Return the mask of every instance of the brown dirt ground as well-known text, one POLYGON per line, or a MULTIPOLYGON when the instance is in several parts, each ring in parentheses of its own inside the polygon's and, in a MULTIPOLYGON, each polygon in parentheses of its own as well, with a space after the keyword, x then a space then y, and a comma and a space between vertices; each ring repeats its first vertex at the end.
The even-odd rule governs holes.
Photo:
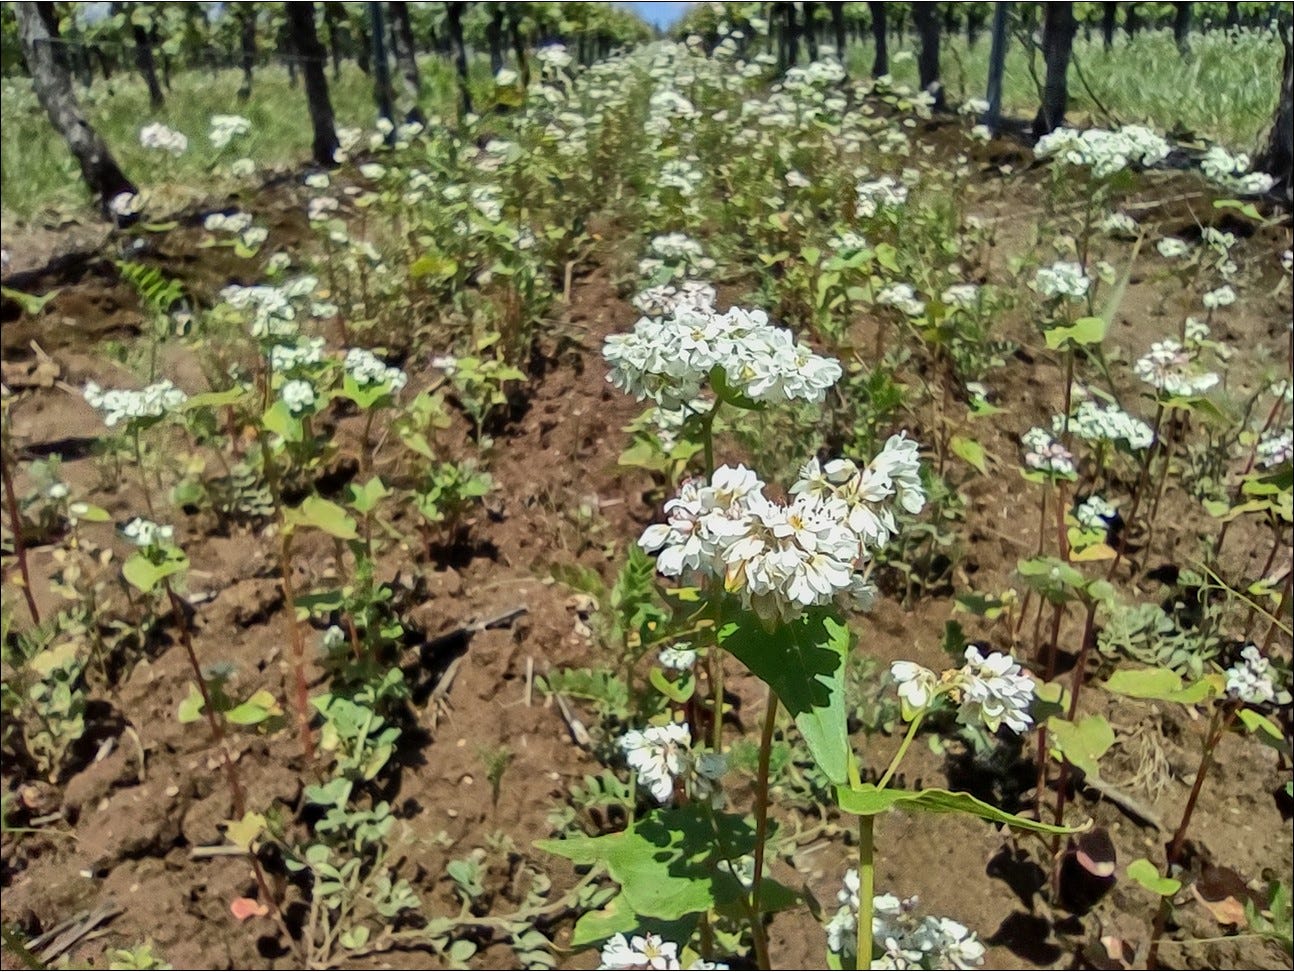
MULTIPOLYGON (((576 276, 569 305, 559 306, 541 374, 526 388, 526 406, 498 438, 491 468, 498 489, 471 525, 472 550, 427 568, 411 621, 428 641, 463 624, 524 604, 528 612, 514 624, 470 637, 442 714, 421 708, 389 789, 399 816, 399 851, 429 913, 458 910, 445 864, 505 834, 516 852, 490 874, 495 910, 510 910, 522 861, 548 871, 559 891, 575 881, 569 868, 530 847, 549 832, 547 813, 598 762, 571 742, 561 715, 537 691, 526 705, 526 671, 599 663, 561 586, 545 579, 552 563, 577 561, 610 575, 606 542, 626 543, 657 513, 648 477, 615 465, 637 405, 606 384, 598 348, 604 336, 632 325, 635 315, 600 266, 576 276), (505 744, 515 755, 493 805, 481 753, 505 744), (592 522, 573 513, 582 506, 600 511, 592 522)), ((192 847, 218 843, 231 809, 207 737, 174 719, 190 678, 183 650, 159 635, 115 688, 96 683, 91 735, 104 746, 71 776, 45 788, 43 800, 73 824, 74 833, 4 835, 4 919, 33 932, 111 898, 124 909, 101 936, 74 949, 75 961, 102 961, 103 950, 150 939, 176 968, 291 967, 269 918, 235 922, 227 902, 256 890, 246 863, 236 858, 190 859, 192 847)), ((893 815, 879 823, 879 888, 922 898, 925 907, 976 928, 989 944, 988 968, 1083 967, 1075 948, 1107 934, 1143 942, 1155 902, 1141 889, 1124 881, 1083 921, 1052 913, 1030 886, 1030 867, 1011 865, 1011 842, 988 827, 963 818, 893 815)), ((39 321, 6 317, 3 345, 7 380, 32 365, 34 339, 60 369, 55 385, 25 389, 12 414, 15 439, 26 450, 64 453, 63 478, 122 519, 142 508, 139 488, 88 453, 103 427, 75 391, 89 378, 111 385, 126 376, 101 353, 102 340, 133 338, 143 320, 128 289, 93 259, 63 279, 37 279, 28 290, 64 289, 39 321)), ((964 554, 954 576, 956 590, 1000 591, 1011 586, 1014 564, 1037 547, 1036 509, 1013 470, 1017 436, 1059 406, 1060 364, 1038 352, 1029 322, 1013 321, 1007 328, 1030 347, 993 377, 1004 420, 975 430, 995 461, 993 476, 967 476, 964 554)), ((288 699, 287 634, 275 569, 265 536, 213 536, 198 518, 176 520, 194 564, 188 587, 213 595, 195 613, 197 653, 236 665, 234 690, 265 687, 288 699)), ((1193 859, 1232 867, 1248 880, 1291 875, 1290 831, 1272 795, 1290 776, 1270 749, 1231 737, 1196 813, 1193 859)), ((1283 358, 1291 301, 1273 256, 1290 243, 1288 225, 1267 229, 1241 243, 1242 259, 1274 266, 1214 328, 1258 360, 1283 358)), ((921 597, 910 611, 888 597, 860 624, 866 649, 883 663, 904 656, 939 665, 943 624, 954 612, 947 594, 921 597)), ((1172 826, 1189 786, 1201 724, 1178 711, 1113 703, 1093 688, 1086 705, 1129 727, 1148 721, 1173 772, 1151 807, 1172 826)), ((303 783, 295 736, 236 736, 249 806, 295 805, 303 783)), ((1143 254, 1110 341, 1128 357, 1175 330, 1184 308, 1175 294, 1161 312, 1156 256, 1143 254)), ((1132 556, 1123 577, 1150 599, 1159 590, 1146 571, 1163 562, 1190 563, 1197 546, 1195 504, 1171 486, 1165 498, 1164 534, 1132 556)), ((829 910, 851 851, 838 839, 814 843, 772 863, 773 874, 794 887, 807 886, 829 910)), ((1022 234, 1031 199, 986 179, 976 207, 1001 230, 982 271, 990 276, 1031 241, 1022 234)), ((1078 796, 1074 810, 1109 828, 1123 863, 1141 855, 1160 859, 1166 835, 1135 821, 1088 789, 1078 796)), ((201 291, 238 278, 240 267, 209 263, 184 227, 157 242, 157 257, 201 291)), ((823 952, 821 927, 802 911, 772 921, 773 953, 780 968, 812 968, 823 952)), ((1249 941, 1164 950, 1172 967, 1280 967, 1278 956, 1249 941)), ((907 782, 975 787, 984 773, 917 745, 907 782)), ((1230 576, 1255 577, 1271 540, 1242 526, 1228 549, 1230 576)), ((1206 202, 1161 204, 1150 217, 1169 233, 1209 210, 1206 202)), ((730 681, 740 715, 762 707, 762 689, 734 666, 730 681)), ((201 368, 179 351, 165 361, 166 371, 190 392, 202 390, 201 368)), ((1177 916, 1191 938, 1224 934, 1201 907, 1189 903, 1177 916)), ((43 581, 53 569, 50 546, 37 546, 31 556, 41 608, 56 607, 43 581)), ((329 576, 331 550, 307 544, 300 559, 309 583, 329 576)), ((367 967, 430 967, 440 961, 424 952, 376 955, 367 967)), ((393 577, 421 551, 406 543, 383 554, 384 577, 393 577)), ((474 967, 508 967, 513 954, 498 945, 479 952, 474 967)), ((1148 203, 1179 193, 1179 177, 1168 176, 1144 190, 1148 203)), ((290 202, 270 197, 282 213, 275 232, 292 235, 290 202)), ((1069 617, 1062 628, 1061 647, 1077 642, 1081 619, 1069 617)), ((930 416, 914 414, 908 427, 924 442, 930 416)), ((353 443, 359 431, 343 418, 337 441, 353 443)), ((105 547, 121 547, 107 527, 90 535, 105 547)), ((594 955, 566 956, 566 967, 592 967, 594 955)), ((878 736, 867 744, 886 755, 897 741, 878 736)), ((442 672, 449 657, 423 658, 422 666, 442 672)), ((570 939, 568 920, 553 928, 558 945, 570 939)), ((6 766, 5 789, 23 783, 6 766)))

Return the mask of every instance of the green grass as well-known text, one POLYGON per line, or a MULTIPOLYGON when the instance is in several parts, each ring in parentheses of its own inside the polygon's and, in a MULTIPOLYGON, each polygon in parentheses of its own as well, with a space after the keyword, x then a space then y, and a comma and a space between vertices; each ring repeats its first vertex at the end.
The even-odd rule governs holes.
MULTIPOLYGON (((1182 59, 1168 30, 1141 32, 1131 42, 1120 32, 1112 50, 1106 52, 1098 35, 1087 41, 1080 30, 1074 48, 1076 66, 1070 66, 1070 122, 1080 124, 1142 123, 1162 132, 1191 133, 1241 151, 1255 151, 1270 125, 1278 94, 1282 49, 1275 33, 1245 33, 1234 39, 1220 32, 1191 35, 1192 56, 1182 59), (1091 89, 1091 96, 1080 79, 1079 71, 1091 89)), ((941 46, 942 71, 949 96, 957 101, 985 95, 990 42, 986 32, 971 49, 962 34, 941 46)), ((1013 35, 1010 42, 1003 88, 1004 111, 1010 116, 1032 118, 1039 104, 1038 86, 1030 72, 1028 53, 1013 35)), ((915 40, 906 39, 901 47, 891 49, 891 72, 897 81, 917 86, 916 58, 893 58, 896 50, 915 52, 915 40)), ((864 76, 870 69, 874 50, 870 42, 850 48, 848 60, 852 76, 864 76)), ((1039 52, 1034 69, 1040 81, 1045 69, 1039 52)))
MULTIPOLYGON (((1235 39, 1218 32, 1192 35, 1193 55, 1183 60, 1167 31, 1143 32, 1131 43, 1121 33, 1112 51, 1105 51, 1099 39, 1076 38, 1075 60, 1103 113, 1071 67, 1071 124, 1145 123, 1160 131, 1193 133, 1239 150, 1254 151, 1270 122, 1277 94, 1281 49, 1275 34, 1246 33, 1235 39)), ((253 132, 227 149, 224 162, 245 154, 263 168, 296 167, 309 157, 311 135, 303 90, 291 87, 285 67, 258 69, 250 101, 240 105, 235 96, 242 76, 235 70, 179 73, 163 110, 152 112, 143 83, 135 75, 119 74, 108 83, 98 79, 88 93, 78 85, 78 96, 126 172, 146 191, 213 192, 223 187, 212 167, 216 155, 207 138, 211 114, 238 113, 253 121, 253 132), (140 127, 157 120, 189 136, 189 151, 179 159, 143 149, 137 140, 140 127)), ((4 122, 0 135, 0 208, 6 223, 83 212, 88 200, 70 153, 51 128, 25 77, 6 79, 0 92, 4 122)), ((943 73, 950 96, 958 101, 985 95, 989 41, 985 34, 972 49, 961 34, 942 46, 943 73)), ((370 79, 348 62, 330 88, 338 125, 370 127, 375 117, 370 79)), ((1031 117, 1039 101, 1026 50, 1012 37, 1004 84, 1004 109, 1010 116, 1031 117)), ((423 58, 424 106, 432 117, 453 114, 454 85, 450 66, 438 57, 423 58)), ((892 73, 900 82, 916 85, 915 40, 892 41, 892 73)), ((852 76, 865 76, 873 59, 870 42, 850 47, 848 60, 852 76)), ((488 86, 488 66, 479 57, 473 64, 473 88, 488 86)))
MULTIPOLYGON (((238 114, 252 120, 252 133, 233 142, 220 158, 225 165, 242 155, 252 158, 262 169, 298 166, 310 157, 311 131, 303 88, 290 86, 287 68, 275 66, 256 71, 251 98, 240 105, 236 95, 242 77, 238 70, 188 71, 176 75, 164 109, 155 112, 149 107, 146 87, 136 75, 118 74, 108 83, 97 79, 89 92, 77 84, 78 98, 128 176, 145 190, 160 193, 219 189, 221 179, 211 171, 217 154, 207 137, 212 114, 238 114), (178 159, 140 146, 139 128, 157 120, 189 137, 188 151, 178 159)), ((4 79, 0 100, 4 123, 0 133, 0 202, 6 222, 81 212, 89 201, 73 158, 50 124, 25 77, 4 79)), ((330 93, 338 126, 360 126, 370 130, 376 117, 371 80, 352 63, 345 63, 338 81, 329 73, 330 93)), ((453 77, 449 65, 432 57, 423 62, 424 108, 433 116, 454 111, 453 77)), ((488 64, 473 65, 473 82, 488 82, 488 64)))

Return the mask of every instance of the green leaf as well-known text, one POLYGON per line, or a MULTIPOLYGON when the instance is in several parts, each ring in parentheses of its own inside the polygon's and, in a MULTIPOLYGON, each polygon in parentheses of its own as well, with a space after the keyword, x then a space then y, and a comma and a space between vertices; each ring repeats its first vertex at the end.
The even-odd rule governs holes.
POLYGON ((1169 897, 1176 894, 1180 890, 1182 885, 1179 880, 1161 876, 1156 866, 1146 858, 1140 858, 1129 863, 1126 870, 1128 877, 1153 893, 1161 897, 1169 897))
POLYGON ((423 255, 412 262, 409 266, 409 274, 414 280, 429 277, 440 280, 447 280, 453 277, 458 271, 458 263, 452 258, 436 252, 432 252, 423 255))
POLYGON ((691 938, 697 924, 697 915, 691 915, 669 921, 637 915, 623 893, 618 893, 600 909, 585 913, 577 920, 572 933, 571 948, 575 949, 602 942, 618 933, 628 933, 636 931, 653 933, 669 941, 686 942, 691 938))
POLYGON ((57 288, 43 295, 34 295, 10 288, 0 286, 0 295, 17 303, 24 313, 30 316, 35 316, 41 313, 45 306, 59 294, 62 288, 57 288))
POLYGON ((670 920, 734 903, 745 897, 745 889, 730 872, 719 867, 721 844, 725 854, 735 858, 754 850, 754 829, 741 818, 731 814, 715 813, 695 805, 687 807, 659 809, 641 817, 625 832, 595 837, 581 836, 538 841, 536 847, 581 865, 603 864, 621 887, 625 904, 635 915, 670 920))
POLYGON ((1239 710, 1238 717, 1248 732, 1256 736, 1262 743, 1288 756, 1291 752, 1291 748, 1279 726, 1258 712, 1247 708, 1239 710))
POLYGON ((1253 203, 1234 199, 1222 199, 1214 201, 1213 205, 1215 209, 1234 209, 1250 219, 1262 223, 1264 219, 1253 203))
POLYGON ((1189 705, 1201 702, 1220 690, 1216 677, 1208 676, 1190 685, 1184 685, 1182 678, 1171 670, 1164 668, 1123 669, 1114 673, 1104 686, 1109 692, 1134 698, 1176 702, 1189 705))
POLYGON ((953 452, 973 467, 982 475, 986 474, 986 453, 982 445, 975 440, 955 434, 949 441, 949 445, 953 452))
POLYGON ((294 509, 290 508, 285 511, 288 522, 294 525, 313 527, 339 539, 348 540, 357 538, 356 522, 340 505, 312 494, 304 500, 300 507, 294 509))
POLYGON ((801 259, 810 265, 816 266, 821 257, 822 252, 818 247, 810 246, 803 246, 800 252, 801 259))
POLYGON ((194 722, 200 718, 204 708, 204 700, 198 687, 192 683, 188 683, 188 695, 180 703, 177 714, 178 720, 182 725, 194 722))
POLYGON ((774 691, 793 718, 817 764, 832 783, 840 784, 846 781, 851 754, 848 737, 844 684, 845 663, 851 637, 845 625, 821 611, 809 613, 769 633, 746 613, 738 621, 725 624, 718 633, 719 644, 734 655, 774 691))
POLYGON ((857 787, 838 786, 836 792, 838 805, 843 811, 862 816, 873 816, 901 807, 935 813, 966 813, 992 822, 1039 833, 1064 835, 1080 832, 1086 828, 1059 827, 1012 814, 979 800, 968 793, 931 789, 912 791, 897 789, 878 789, 874 784, 863 784, 857 787))
POLYGON ((1058 717, 1048 718, 1047 724, 1053 758, 1066 760, 1090 778, 1100 779, 1099 758, 1108 751, 1115 741, 1115 734, 1107 720, 1099 715, 1091 715, 1074 722, 1058 717))
POLYGON ((283 710, 271 693, 266 690, 259 690, 243 703, 231 709, 225 713, 225 718, 231 723, 238 725, 256 725, 273 716, 281 715, 283 710))
POLYGON ((653 666, 649 673, 649 681, 662 695, 679 705, 686 704, 694 693, 693 681, 690 675, 685 675, 676 683, 667 678, 662 669, 653 666))
POLYGON ((123 577, 134 587, 144 593, 149 593, 163 580, 186 569, 189 562, 187 557, 178 548, 164 548, 161 560, 156 563, 147 557, 143 551, 138 551, 125 561, 122 568, 123 577))
POLYGON ((267 822, 264 815, 249 812, 239 821, 228 823, 225 832, 227 839, 244 850, 250 850, 254 842, 264 830, 267 822))
POLYGON ((389 491, 379 477, 375 476, 361 486, 356 486, 352 484, 349 488, 350 492, 350 503, 357 512, 364 514, 371 512, 382 498, 389 495, 389 491))
POLYGON ((1077 319, 1072 326, 1059 326, 1045 331, 1044 336, 1047 348, 1053 350, 1060 348, 1068 343, 1077 346, 1099 345, 1104 339, 1107 328, 1107 322, 1100 317, 1084 317, 1077 319))

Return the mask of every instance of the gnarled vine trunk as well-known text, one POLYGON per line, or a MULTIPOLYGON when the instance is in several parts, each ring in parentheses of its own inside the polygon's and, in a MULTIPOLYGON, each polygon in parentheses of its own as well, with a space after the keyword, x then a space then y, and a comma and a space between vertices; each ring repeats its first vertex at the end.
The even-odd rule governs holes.
POLYGON ((935 98, 935 108, 941 108, 944 103, 944 96, 940 79, 940 26, 936 4, 926 2, 912 3, 913 20, 920 40, 920 51, 918 60, 920 87, 935 98))
POLYGON ((425 123, 425 116, 420 106, 422 90, 420 73, 417 62, 414 38, 408 5, 405 1, 388 3, 393 51, 401 79, 405 98, 409 105, 405 112, 405 121, 425 123))
POLYGON ((299 58, 313 131, 312 156, 319 164, 331 166, 336 164, 336 153, 339 145, 325 71, 326 54, 317 36, 314 5, 310 2, 286 2, 284 6, 287 19, 286 25, 293 52, 299 58))
POLYGON ((102 139, 85 118, 77 101, 64 51, 58 42, 58 19, 53 3, 20 2, 13 4, 23 54, 37 97, 54 127, 66 141, 79 166, 85 183, 95 195, 105 216, 111 216, 110 203, 120 193, 137 193, 137 188, 124 174, 102 139))
POLYGON ((1043 100, 1033 124, 1033 134, 1038 137, 1044 135, 1063 125, 1068 100, 1067 77, 1076 25, 1073 13, 1073 4, 1069 2, 1054 2, 1046 4, 1043 42, 1043 51, 1046 67, 1043 100))
POLYGON ((1294 202, 1294 184, 1291 180, 1291 169, 1294 164, 1294 50, 1289 31, 1281 31, 1284 54, 1280 95, 1266 144, 1256 159, 1256 168, 1277 178, 1276 189, 1283 192, 1287 201, 1294 202))
POLYGON ((871 14, 871 27, 874 44, 874 59, 871 73, 873 78, 879 78, 889 73, 887 30, 887 10, 886 3, 869 0, 868 6, 871 14))

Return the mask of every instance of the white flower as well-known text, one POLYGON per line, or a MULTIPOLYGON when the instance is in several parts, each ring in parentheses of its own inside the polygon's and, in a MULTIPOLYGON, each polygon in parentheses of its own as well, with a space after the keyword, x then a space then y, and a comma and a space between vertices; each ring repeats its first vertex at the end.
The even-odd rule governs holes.
POLYGON ((230 164, 230 174, 237 178, 244 178, 253 175, 255 171, 255 162, 250 158, 244 157, 236 160, 230 164))
POLYGON ((305 177, 304 182, 306 187, 318 190, 329 188, 330 183, 330 179, 327 173, 319 172, 315 172, 305 177))
POLYGON ((905 283, 893 283, 880 290, 876 296, 876 303, 895 307, 908 316, 913 317, 920 316, 925 310, 925 303, 917 298, 913 287, 905 283))
POLYGON ((130 423, 137 420, 161 417, 167 413, 179 409, 187 400, 187 395, 174 386, 170 380, 164 380, 138 391, 128 390, 103 390, 94 382, 87 383, 83 391, 83 397, 90 406, 103 413, 105 426, 112 427, 123 421, 130 423))
POLYGON ((307 206, 307 216, 310 222, 319 222, 327 219, 340 208, 337 199, 327 196, 321 196, 310 199, 307 206))
POLYGON ((315 389, 308 381, 300 379, 294 379, 285 383, 280 391, 280 396, 290 413, 295 415, 305 411, 313 406, 317 400, 315 389))
POLYGON ((1255 454, 1258 465, 1262 468, 1269 469, 1288 463, 1294 455, 1294 431, 1289 427, 1272 430, 1264 436, 1257 445, 1255 454))
MULTIPOLYGON (((982 964, 985 948, 964 925, 949 918, 917 915, 918 900, 914 897, 902 900, 890 893, 872 897, 872 928, 874 945, 882 952, 881 958, 869 957, 865 967, 876 969, 966 969, 982 964)), ((829 951, 842 958, 842 966, 853 967, 855 963, 860 884, 857 872, 852 868, 844 875, 844 886, 838 894, 839 908, 826 927, 829 951)))
POLYGON ((1050 266, 1038 268, 1031 287, 1046 298, 1065 297, 1072 299, 1079 299, 1086 295, 1091 283, 1080 264, 1068 261, 1058 261, 1050 266))
POLYGON ((1281 264, 1286 273, 1290 273, 1294 268, 1294 250, 1287 249, 1282 252, 1280 259, 1281 264))
POLYGON ((1025 466, 1031 469, 1064 478, 1073 478, 1076 472, 1072 454, 1044 428, 1033 427, 1021 437, 1025 452, 1025 466))
POLYGON ((650 933, 627 940, 624 935, 618 933, 608 940, 601 952, 601 969, 610 970, 679 970, 678 946, 650 933))
POLYGON ((153 123, 141 129, 139 138, 141 145, 145 148, 165 151, 176 157, 183 154, 188 148, 188 138, 180 132, 175 131, 160 123, 153 123))
POLYGON ((620 747, 625 752, 627 764, 638 773, 638 782, 648 789, 659 803, 665 804, 671 802, 679 786, 685 784, 693 799, 708 800, 716 807, 722 805, 722 795, 716 783, 726 771, 726 759, 720 754, 693 749, 690 729, 686 724, 670 723, 661 726, 652 726, 642 730, 631 730, 620 739, 620 747))
POLYGON ((65 483, 55 481, 49 484, 44 491, 46 498, 57 501, 66 498, 70 492, 69 488, 65 483))
POLYGON ((392 392, 398 392, 406 386, 408 378, 405 372, 393 366, 388 366, 369 350, 358 348, 353 348, 348 351, 343 363, 346 373, 360 386, 388 384, 392 392))
POLYGON ((685 642, 681 642, 661 649, 658 655, 658 659, 662 667, 673 670, 691 670, 697 661, 698 652, 685 642))
POLYGON ((359 171, 364 178, 372 180, 377 180, 382 178, 386 172, 386 167, 378 163, 366 163, 359 166, 359 171))
POLYGON ((897 661, 891 664, 891 675, 896 684, 897 692, 902 703, 905 718, 910 719, 912 715, 928 707, 933 699, 938 687, 938 678, 934 672, 913 662, 905 661, 897 661))
POLYGON ((1248 643, 1242 650, 1240 660, 1226 671, 1226 691, 1229 696, 1246 704, 1257 705, 1268 703, 1285 704, 1291 700, 1289 692, 1277 689, 1275 682, 1276 672, 1267 658, 1263 656, 1257 646, 1248 643))
POLYGON ((1104 531, 1108 529, 1109 523, 1117 514, 1116 509, 1101 497, 1097 495, 1092 495, 1082 502, 1075 510, 1075 516, 1080 525, 1086 529, 1104 531))
POLYGON ((322 648, 326 653, 335 652, 346 644, 346 635, 344 630, 338 625, 332 625, 324 631, 321 642, 322 648))
POLYGON ((1226 284, 1203 295, 1202 301, 1205 307, 1212 310, 1217 308, 1234 304, 1236 300, 1236 295, 1233 289, 1226 284))
POLYGON ((949 307, 964 309, 974 308, 978 300, 979 294, 979 286, 972 283, 962 283, 950 286, 943 291, 940 298, 942 303, 949 307))
POLYGON ((956 690, 960 696, 958 721, 966 725, 983 725, 989 732, 996 732, 1003 722, 1016 733, 1024 732, 1033 721, 1029 709, 1034 697, 1034 684, 1012 657, 995 651, 984 657, 973 644, 965 650, 966 663, 956 676, 956 690))
POLYGON ((794 188, 808 188, 811 184, 810 180, 797 170, 790 170, 785 177, 785 181, 788 186, 794 188))
POLYGON ((160 525, 142 517, 136 517, 127 523, 121 530, 122 535, 137 547, 146 548, 161 544, 171 543, 174 535, 174 527, 167 525, 160 525))
POLYGON ((1203 371, 1199 366, 1195 355, 1174 340, 1166 340, 1154 343, 1150 350, 1135 363, 1134 371, 1139 378, 1165 394, 1176 397, 1193 397, 1201 395, 1219 382, 1219 376, 1212 372, 1203 371))
POLYGON ((519 77, 516 71, 508 68, 501 68, 496 74, 494 79, 497 86, 502 87, 510 87, 514 86, 518 83, 519 77))
POLYGON ((649 288, 635 295, 631 301, 636 310, 650 317, 665 317, 671 315, 680 308, 700 311, 713 309, 716 293, 713 287, 704 281, 694 280, 685 280, 677 285, 665 284, 649 288))
POLYGON ((977 124, 971 128, 969 135, 973 140, 984 143, 991 141, 992 137, 992 132, 988 125, 982 124, 977 124))
POLYGON ((217 114, 211 117, 210 124, 209 138, 213 146, 218 150, 222 150, 235 138, 248 134, 251 130, 251 122, 242 116, 217 114))
POLYGON ((797 399, 818 404, 843 373, 837 361, 813 354, 806 346, 795 343, 789 331, 772 326, 762 311, 745 311, 736 307, 721 315, 710 308, 678 306, 666 320, 641 319, 630 334, 611 335, 604 344, 604 355, 611 367, 607 379, 621 389, 640 398, 650 398, 670 409, 695 398, 716 367, 722 371, 728 386, 753 400, 777 404, 797 399))
MULTIPOLYGON (((1124 411, 1113 403, 1101 403, 1091 399, 1084 399, 1078 403, 1068 422, 1068 429, 1071 434, 1090 442, 1108 441, 1122 444, 1133 451, 1149 448, 1155 435, 1149 425, 1124 411)), ((1062 435, 1065 427, 1064 414, 1053 417, 1052 429, 1053 435, 1062 435)))
POLYGON ((1120 210, 1109 214, 1102 220, 1101 227, 1102 232, 1114 236, 1124 236, 1135 237, 1138 232, 1138 225, 1132 217, 1120 210))
POLYGON ((1210 148, 1200 163, 1201 169, 1205 176, 1227 189, 1242 195, 1259 195, 1268 191, 1275 183, 1275 178, 1266 173, 1256 172, 1249 172, 1250 164, 1249 156, 1243 153, 1233 154, 1221 146, 1214 145, 1210 148))
POLYGON ((1190 245, 1179 238, 1173 237, 1165 237, 1157 242, 1156 247, 1161 256, 1167 259, 1176 259, 1186 256, 1190 253, 1190 245))
POLYGON ((856 209, 858 215, 864 218, 870 218, 883 209, 894 209, 902 206, 908 199, 908 188, 889 176, 884 176, 879 179, 859 182, 855 188, 857 198, 856 209))
POLYGON ((322 363, 324 353, 325 343, 323 338, 313 338, 297 344, 289 345, 274 345, 269 352, 270 369, 277 373, 286 374, 298 369, 322 363))
POLYGON ((109 203, 109 210, 118 217, 127 217, 135 215, 143 210, 143 199, 141 195, 134 192, 127 191, 116 194, 109 203))
POLYGON ((1096 178, 1107 178, 1134 164, 1149 167, 1165 159, 1170 151, 1170 146, 1163 138, 1141 126, 1130 125, 1116 131, 1094 128, 1081 131, 1062 127, 1039 139, 1034 149, 1036 158, 1055 158, 1068 165, 1090 168, 1096 178))

